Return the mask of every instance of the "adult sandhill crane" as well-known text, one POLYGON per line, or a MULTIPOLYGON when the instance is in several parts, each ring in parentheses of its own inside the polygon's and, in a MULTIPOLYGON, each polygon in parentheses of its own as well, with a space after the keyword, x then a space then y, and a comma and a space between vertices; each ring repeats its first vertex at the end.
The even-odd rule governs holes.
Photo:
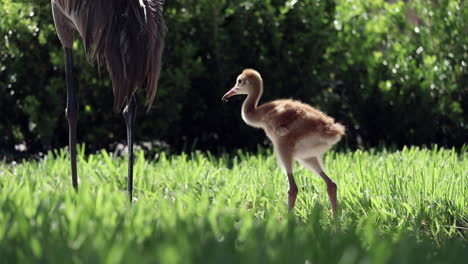
POLYGON ((242 106, 242 118, 248 125, 263 129, 272 142, 277 156, 288 177, 290 188, 288 194, 288 205, 290 209, 294 208, 298 190, 293 175, 293 164, 295 159, 319 175, 325 181, 333 213, 335 216, 337 211, 336 184, 325 174, 321 156, 333 145, 338 142, 345 133, 345 128, 340 123, 335 123, 333 118, 310 106, 301 102, 287 99, 277 100, 257 106, 263 91, 263 82, 259 73, 251 69, 245 69, 237 78, 235 86, 222 97, 223 101, 232 96, 242 94, 248 95, 242 106))
POLYGON ((75 32, 79 33, 83 41, 86 53, 91 60, 95 59, 99 62, 105 60, 112 82, 114 98, 114 111, 118 113, 125 103, 123 113, 127 126, 128 160, 128 184, 127 189, 131 202, 133 186, 133 129, 135 120, 136 106, 135 92, 138 87, 146 89, 147 107, 151 106, 155 96, 161 67, 161 59, 165 36, 167 29, 162 14, 163 0, 51 0, 52 10, 57 33, 65 52, 65 58, 67 97, 66 115, 69 126, 69 147, 71 162, 72 185, 77 191, 78 185, 76 162, 76 133, 78 109, 76 94, 77 87, 73 69, 73 45, 75 32))

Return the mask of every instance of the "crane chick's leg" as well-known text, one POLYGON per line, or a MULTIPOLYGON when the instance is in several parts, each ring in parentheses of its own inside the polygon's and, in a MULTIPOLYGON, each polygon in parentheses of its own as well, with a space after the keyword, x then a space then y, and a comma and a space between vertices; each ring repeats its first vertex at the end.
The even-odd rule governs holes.
POLYGON ((66 118, 67 116, 69 127, 69 148, 71 160, 72 186, 78 191, 77 167, 76 156, 76 134, 78 111, 78 105, 76 95, 76 82, 75 78, 73 74, 73 52, 71 48, 65 48, 65 56, 67 95, 66 118))
POLYGON ((336 183, 331 180, 326 174, 324 171, 322 163, 321 158, 317 157, 311 157, 311 158, 299 160, 307 167, 308 167, 318 174, 325 182, 327 186, 327 190, 332 209, 334 215, 336 215, 337 211, 338 202, 337 201, 337 187, 336 183))
POLYGON ((124 117, 126 122, 127 132, 128 154, 128 170, 127 189, 130 201, 132 203, 133 191, 133 163, 134 159, 133 150, 133 143, 134 135, 133 137, 135 119, 136 117, 136 100, 134 94, 129 100, 123 112, 124 117))
POLYGON ((292 152, 289 151, 289 146, 285 145, 281 146, 275 146, 275 147, 277 154, 278 160, 281 164, 285 171, 287 175, 289 183, 288 200, 288 206, 290 210, 294 208, 298 192, 298 189, 295 181, 293 175, 293 156, 292 152))
POLYGON ((290 187, 290 188, 288 192, 288 206, 290 210, 294 208, 298 192, 298 189, 294 179, 293 174, 292 172, 288 172, 287 174, 290 187))

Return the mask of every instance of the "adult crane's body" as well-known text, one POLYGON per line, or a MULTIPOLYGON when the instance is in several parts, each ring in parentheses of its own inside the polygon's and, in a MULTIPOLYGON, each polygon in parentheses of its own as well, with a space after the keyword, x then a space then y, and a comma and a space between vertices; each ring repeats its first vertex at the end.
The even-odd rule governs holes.
POLYGON ((95 59, 99 62, 105 60, 112 82, 114 97, 114 111, 120 111, 125 102, 124 116, 126 120, 129 152, 128 190, 131 198, 133 181, 133 126, 135 117, 136 105, 134 94, 138 87, 145 88, 149 106, 153 102, 156 91, 160 72, 162 51, 166 29, 162 14, 163 0, 51 0, 53 16, 58 36, 65 50, 66 75, 67 83, 67 106, 66 113, 69 124, 69 144, 71 157, 72 177, 73 186, 77 189, 78 185, 76 167, 76 123, 78 108, 76 96, 76 82, 73 73, 73 42, 77 31, 82 38, 86 52, 91 59, 95 59))

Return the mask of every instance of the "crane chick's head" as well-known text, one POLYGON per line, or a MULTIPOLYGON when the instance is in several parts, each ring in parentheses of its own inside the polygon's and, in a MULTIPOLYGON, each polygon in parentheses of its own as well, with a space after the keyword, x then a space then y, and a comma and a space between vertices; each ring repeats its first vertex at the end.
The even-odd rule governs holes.
POLYGON ((223 96, 222 100, 226 102, 229 97, 236 95, 245 94, 249 94, 256 89, 261 89, 262 83, 262 79, 259 73, 256 71, 252 69, 246 69, 237 77, 235 86, 230 90, 223 96))

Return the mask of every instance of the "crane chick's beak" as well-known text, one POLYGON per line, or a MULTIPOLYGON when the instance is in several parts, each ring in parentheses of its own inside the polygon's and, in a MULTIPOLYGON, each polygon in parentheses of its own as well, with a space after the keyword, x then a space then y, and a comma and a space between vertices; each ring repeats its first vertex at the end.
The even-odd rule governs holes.
POLYGON ((227 98, 228 98, 237 94, 238 90, 238 89, 239 88, 235 87, 230 90, 222 97, 222 101, 227 102, 227 98))

